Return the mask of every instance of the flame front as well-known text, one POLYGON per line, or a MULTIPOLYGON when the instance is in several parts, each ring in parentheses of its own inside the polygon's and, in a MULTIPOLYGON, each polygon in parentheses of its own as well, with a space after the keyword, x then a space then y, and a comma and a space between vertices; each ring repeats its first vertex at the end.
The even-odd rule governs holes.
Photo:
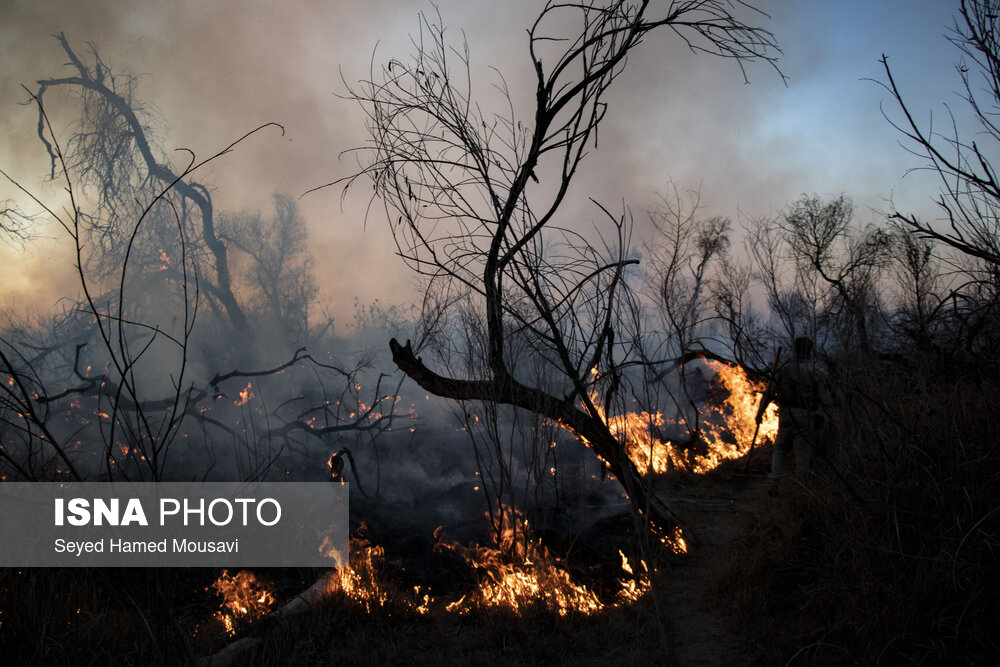
MULTIPOLYGON (((459 554, 480 574, 477 589, 450 602, 439 601, 415 586, 409 607, 424 615, 433 604, 451 613, 465 614, 476 608, 499 607, 519 612, 532 605, 541 605, 563 616, 570 613, 592 614, 608 607, 589 587, 574 582, 547 549, 531 536, 527 520, 515 511, 504 507, 502 529, 497 532, 497 547, 465 546, 444 541, 439 534, 436 549, 446 549, 459 554)), ((776 406, 770 405, 758 430, 754 420, 764 386, 749 379, 741 368, 707 361, 726 398, 717 405, 706 405, 698 434, 705 445, 697 454, 657 437, 667 422, 660 412, 631 412, 607 418, 610 432, 623 439, 628 454, 642 474, 681 468, 704 474, 726 460, 745 456, 756 436, 760 441, 776 437, 778 420, 776 406)), ((334 569, 326 578, 325 593, 340 592, 370 612, 389 603, 390 593, 377 577, 384 551, 361 536, 350 540, 350 565, 334 569)), ((231 635, 242 619, 252 620, 265 614, 275 604, 274 596, 249 573, 244 571, 232 576, 225 572, 212 586, 224 598, 223 609, 215 613, 231 635)), ((631 604, 647 593, 651 585, 645 561, 632 562, 620 551, 622 575, 613 605, 631 604)), ((679 527, 661 540, 675 555, 687 552, 687 545, 679 527)), ((251 383, 240 394, 239 406, 253 397, 251 383)), ((603 417, 604 413, 595 393, 591 396, 603 417)))
POLYGON ((377 607, 385 605, 388 600, 388 592, 378 579, 377 575, 379 564, 383 559, 384 551, 381 546, 373 545, 364 537, 355 537, 350 540, 350 566, 338 567, 329 574, 326 589, 328 595, 339 591, 356 603, 364 607, 366 611, 370 612, 377 607))
MULTIPOLYGON (((445 610, 463 615, 474 608, 491 607, 502 607, 518 612, 532 605, 542 605, 562 616, 570 613, 589 614, 598 612, 607 607, 594 592, 587 587, 573 582, 568 572, 559 566, 556 560, 545 547, 532 537, 528 523, 519 513, 505 507, 503 525, 498 537, 498 548, 479 546, 468 547, 443 541, 439 533, 436 549, 445 549, 459 553, 480 573, 477 590, 447 605, 445 610)), ((623 556, 623 572, 625 577, 621 582, 622 588, 617 597, 619 603, 630 603, 641 597, 649 588, 648 577, 635 577, 623 556)))
MULTIPOLYGON (((667 422, 660 412, 630 412, 606 418, 610 431, 623 440, 627 453, 642 475, 649 472, 664 473, 672 469, 686 469, 696 473, 705 473, 715 468, 725 460, 739 458, 748 452, 756 434, 758 441, 774 438, 777 434, 778 422, 777 408, 773 403, 768 407, 758 431, 754 420, 765 385, 750 380, 742 368, 706 359, 708 365, 728 397, 719 405, 707 404, 698 435, 702 439, 703 451, 691 451, 668 440, 660 440, 657 435, 667 422)), ((598 404, 596 392, 592 392, 591 397, 601 414, 605 415, 603 407, 598 404)))

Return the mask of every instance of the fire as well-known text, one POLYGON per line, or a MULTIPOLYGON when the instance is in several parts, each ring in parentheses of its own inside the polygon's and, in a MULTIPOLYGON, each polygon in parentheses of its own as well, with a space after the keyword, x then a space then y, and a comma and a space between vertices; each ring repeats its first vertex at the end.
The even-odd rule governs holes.
POLYGON ((369 612, 387 603, 389 596, 388 592, 377 577, 379 566, 385 556, 382 546, 373 545, 364 535, 365 527, 363 523, 360 530, 361 536, 350 539, 350 566, 338 567, 328 575, 326 589, 327 595, 339 591, 369 612))
MULTIPOLYGON (((438 530, 436 549, 446 549, 461 554, 480 574, 478 589, 449 602, 434 597, 419 586, 403 591, 386 584, 380 573, 384 565, 384 550, 366 539, 364 525, 350 543, 350 564, 332 569, 313 587, 321 598, 339 593, 369 613, 393 604, 400 604, 423 616, 436 609, 444 613, 463 615, 477 608, 505 608, 518 613, 533 605, 540 605, 561 615, 572 613, 593 614, 608 607, 632 604, 645 595, 651 587, 647 564, 640 559, 635 568, 622 551, 620 588, 606 604, 590 589, 574 582, 542 545, 530 536, 527 523, 518 513, 508 510, 498 549, 476 545, 468 547, 443 541, 438 530)), ((232 575, 225 571, 210 587, 225 599, 214 616, 225 626, 228 635, 234 635, 241 626, 261 618, 274 610, 276 600, 270 589, 245 570, 232 575)), ((316 600, 307 593, 302 598, 316 600)))
POLYGON ((621 557, 621 568, 626 577, 620 581, 622 587, 618 595, 620 603, 626 604, 636 602, 651 589, 651 583, 648 576, 647 566, 644 561, 639 561, 641 568, 641 573, 637 576, 624 552, 619 549, 619 554, 621 557))
POLYGON ((239 391, 239 399, 234 402, 234 406, 242 406, 247 404, 254 396, 252 389, 252 384, 248 381, 246 388, 239 391))
MULTIPOLYGON (((657 435, 667 422, 660 412, 631 412, 606 418, 611 433, 624 439, 627 452, 641 474, 652 472, 663 473, 676 468, 687 469, 697 473, 705 473, 715 468, 725 460, 739 458, 747 453, 753 441, 756 428, 755 417, 764 385, 749 379, 742 368, 710 360, 705 361, 728 396, 721 405, 707 405, 702 416, 702 428, 698 434, 703 442, 704 451, 690 452, 670 441, 661 440, 657 435)), ((778 425, 777 407, 773 403, 767 409, 757 435, 758 442, 776 437, 778 425)), ((597 395, 594 391, 591 396, 603 416, 603 407, 597 404, 597 395)))
MULTIPOLYGON (((516 512, 506 508, 504 515, 504 524, 498 538, 499 548, 479 546, 468 547, 443 541, 439 529, 436 549, 447 549, 458 553, 481 574, 478 589, 445 606, 447 612, 464 614, 476 607, 502 607, 518 612, 531 605, 540 604, 560 615, 571 613, 590 614, 601 611, 606 606, 593 591, 585 586, 573 582, 568 572, 561 568, 547 549, 531 536, 528 522, 516 512)), ((643 595, 649 587, 648 579, 636 578, 623 559, 623 570, 627 576, 621 583, 623 587, 618 597, 621 602, 633 602, 643 595)))
POLYGON ((683 531, 679 526, 675 526, 669 536, 665 535, 661 536, 661 542, 675 554, 680 555, 688 552, 686 540, 683 535, 683 531))
POLYGON ((730 395, 721 406, 713 406, 712 410, 724 419, 725 427, 712 427, 709 432, 716 445, 699 462, 707 471, 719 465, 723 460, 737 458, 746 454, 752 443, 755 432, 759 441, 776 438, 778 428, 778 417, 777 406, 773 403, 768 407, 758 431, 755 418, 765 386, 749 379, 741 367, 731 366, 710 360, 708 364, 714 371, 730 395), (724 437, 724 429, 732 434, 734 442, 728 442, 724 437))
POLYGON ((232 576, 225 569, 222 574, 210 587, 223 598, 222 608, 214 615, 224 625, 228 634, 234 635, 239 624, 254 621, 269 612, 276 602, 275 598, 268 586, 259 581, 253 574, 247 571, 241 571, 232 576))

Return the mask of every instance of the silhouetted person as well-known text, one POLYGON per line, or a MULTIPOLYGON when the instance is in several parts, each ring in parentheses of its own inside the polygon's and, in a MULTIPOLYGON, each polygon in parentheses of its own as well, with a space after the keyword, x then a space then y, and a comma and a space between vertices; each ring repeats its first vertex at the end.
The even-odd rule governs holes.
POLYGON ((761 400, 756 419, 759 425, 768 406, 773 400, 779 407, 779 429, 775 440, 772 461, 771 478, 775 487, 785 472, 787 455, 795 448, 795 476, 800 481, 807 479, 810 469, 811 449, 827 420, 826 414, 832 403, 828 379, 825 373, 816 367, 813 357, 813 341, 806 337, 798 337, 795 342, 795 357, 781 366, 769 383, 761 400))

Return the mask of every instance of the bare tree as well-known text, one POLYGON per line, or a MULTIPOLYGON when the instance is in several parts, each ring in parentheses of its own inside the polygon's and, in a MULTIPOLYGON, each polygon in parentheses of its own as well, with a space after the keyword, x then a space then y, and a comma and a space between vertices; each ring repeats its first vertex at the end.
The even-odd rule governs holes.
POLYGON ((963 0, 948 39, 960 50, 961 57, 956 67, 963 89, 962 98, 971 114, 972 128, 963 128, 949 107, 945 131, 918 122, 893 76, 887 57, 881 58, 887 79, 883 84, 902 116, 897 122, 884 112, 888 120, 908 141, 910 151, 925 160, 925 167, 939 178, 942 187, 936 201, 941 220, 929 221, 914 214, 895 210, 890 216, 917 236, 940 244, 961 254, 958 260, 951 260, 943 253, 939 253, 964 279, 941 300, 941 307, 935 313, 943 313, 950 319, 948 345, 964 356, 995 361, 1000 359, 1000 185, 992 158, 1000 141, 1000 127, 996 120, 1000 104, 1000 3, 995 0, 963 0))
MULTIPOLYGON (((819 308, 815 302, 803 297, 794 268, 790 268, 786 260, 785 240, 781 229, 769 217, 759 217, 746 219, 743 225, 746 232, 745 246, 751 263, 753 278, 764 287, 769 310, 780 323, 780 331, 772 331, 768 337, 791 341, 798 335, 809 335, 815 337, 819 308)), ((766 366, 766 361, 757 367, 762 368, 766 366)))
MULTIPOLYGON (((189 198, 178 194, 179 189, 197 196, 205 188, 187 185, 197 169, 223 155, 261 127, 234 141, 205 161, 192 160, 172 177, 145 175, 135 190, 132 181, 118 183, 127 193, 116 192, 114 180, 95 202, 87 202, 83 192, 96 184, 86 174, 95 166, 114 167, 80 151, 84 144, 96 152, 116 132, 107 128, 84 141, 77 130, 70 141, 78 147, 68 155, 53 129, 41 97, 32 94, 42 124, 40 134, 69 203, 62 209, 48 204, 0 170, 4 176, 62 229, 72 251, 81 300, 42 327, 17 327, 5 322, 0 336, 0 478, 41 479, 169 479, 186 459, 186 472, 207 476, 220 459, 217 449, 227 441, 236 445, 236 473, 244 479, 264 478, 282 453, 312 437, 322 442, 346 432, 376 435, 392 425, 396 394, 382 388, 388 384, 381 375, 372 387, 361 387, 364 360, 353 367, 315 359, 302 348, 274 368, 229 371, 205 380, 192 368, 193 336, 204 297, 197 254, 205 245, 190 240, 189 198), (277 405, 267 406, 264 390, 270 377, 282 385, 274 394, 277 405), (293 382, 307 385, 299 395, 290 396, 293 382), (126 194, 146 196, 128 204, 126 194)), ((279 228, 291 235, 301 225, 290 202, 279 199, 279 228)), ((96 83, 108 80, 98 58, 96 83)), ((126 146, 139 139, 119 136, 126 146)), ((131 125, 117 131, 128 136, 131 125)), ((115 125, 114 113, 104 122, 115 125)), ((233 469, 220 474, 232 478, 233 469)))
POLYGON ((755 278, 765 287, 770 308, 781 323, 782 331, 775 335, 789 342, 799 335, 827 337, 829 342, 870 352, 872 348, 873 328, 877 326, 880 313, 879 282, 888 259, 889 235, 874 225, 855 224, 853 205, 843 194, 826 202, 817 196, 803 196, 775 218, 750 219, 745 226, 747 233, 746 246, 753 265, 755 278))
POLYGON ((274 196, 274 215, 266 219, 258 212, 244 212, 234 216, 220 216, 220 239, 227 241, 248 257, 244 281, 256 293, 257 305, 269 321, 295 340, 301 341, 309 331, 309 308, 318 291, 311 272, 312 258, 308 249, 308 231, 294 200, 279 194, 274 196))
POLYGON ((676 184, 672 184, 667 192, 660 195, 660 203, 649 213, 654 230, 654 238, 645 244, 645 261, 650 268, 646 287, 661 320, 660 340, 656 341, 653 363, 670 360, 666 368, 679 370, 680 392, 668 391, 681 417, 678 421, 687 425, 691 433, 699 432, 701 411, 696 398, 690 392, 686 365, 673 362, 697 350, 707 350, 705 343, 710 334, 707 328, 716 313, 708 307, 708 300, 717 290, 717 277, 728 252, 731 221, 722 216, 700 217, 701 197, 700 191, 690 191, 685 198, 676 184))
POLYGON ((722 267, 714 286, 711 298, 716 318, 725 329, 725 337, 729 345, 731 358, 740 366, 746 369, 760 369, 768 366, 763 353, 766 347, 767 333, 760 314, 755 307, 753 269, 747 264, 727 261, 722 267))
POLYGON ((959 13, 948 39, 961 51, 962 57, 956 67, 964 89, 963 99, 968 105, 978 126, 971 133, 975 138, 962 137, 954 115, 948 110, 947 135, 931 126, 925 127, 916 120, 893 76, 887 57, 883 55, 882 62, 886 75, 885 86, 904 117, 901 122, 890 121, 911 143, 913 152, 927 160, 927 166, 941 178, 942 191, 937 203, 949 229, 940 232, 934 225, 911 214, 895 211, 892 216, 920 235, 945 244, 994 267, 1000 266, 1000 185, 990 156, 1000 139, 1000 129, 995 118, 1000 105, 1000 4, 995 0, 961 0, 959 13))
MULTIPOLYGON (((178 173, 160 153, 155 142, 152 115, 136 97, 137 78, 132 75, 115 76, 94 47, 90 48, 92 65, 79 58, 63 33, 56 36, 74 71, 74 75, 40 80, 35 96, 39 101, 38 137, 47 148, 52 162, 51 178, 57 178, 63 166, 50 140, 41 111, 48 91, 61 89, 78 95, 81 112, 79 121, 63 155, 65 166, 79 182, 81 189, 96 192, 96 208, 88 212, 81 211, 81 231, 95 251, 82 258, 92 267, 105 273, 114 272, 128 251, 152 253, 145 263, 155 266, 162 266, 161 255, 176 256, 176 241, 170 245, 173 214, 179 219, 198 270, 201 288, 211 300, 218 303, 236 330, 248 331, 246 315, 234 295, 226 246, 217 235, 214 205, 208 189, 182 172, 178 173), (146 236, 136 245, 126 222, 140 216, 164 216, 162 220, 143 225, 140 232, 146 236), (169 198, 173 206, 171 214, 142 210, 155 197, 169 198), (209 261, 200 261, 204 254, 209 261)), ((135 257, 137 265, 143 258, 135 257)))
POLYGON ((468 50, 448 47, 442 25, 422 16, 412 61, 391 60, 350 92, 367 114, 372 143, 360 150, 364 169, 346 183, 366 175, 374 185, 374 197, 384 205, 401 258, 434 286, 451 284, 472 296, 486 323, 485 359, 480 376, 454 377, 430 368, 411 345, 389 341, 396 365, 421 386, 434 394, 460 400, 484 400, 532 410, 572 431, 598 454, 626 489, 636 507, 665 522, 666 509, 654 506, 621 442, 610 430, 607 417, 623 394, 626 368, 636 361, 639 338, 638 308, 629 286, 631 221, 626 211, 616 215, 600 206, 604 224, 586 232, 559 224, 557 214, 607 112, 606 92, 625 67, 627 55, 655 30, 670 29, 693 49, 733 59, 739 66, 760 59, 773 62, 777 51, 771 33, 740 20, 726 1, 671 2, 657 19, 649 16, 650 3, 548 3, 528 31, 530 56, 535 74, 535 107, 527 122, 518 119, 503 78, 496 85, 507 110, 489 115, 473 98, 468 50), (546 366, 545 383, 513 366, 507 343, 514 335, 528 342, 536 361, 546 366))
POLYGON ((800 285, 813 303, 826 302, 824 316, 839 329, 841 337, 854 335, 861 352, 872 351, 870 317, 877 312, 877 296, 880 271, 886 262, 889 236, 874 225, 858 228, 853 224, 854 206, 843 194, 825 202, 815 196, 804 196, 789 207, 777 220, 796 268, 800 285), (832 290, 834 298, 823 298, 822 290, 832 290))
MULTIPOLYGON (((82 310, 91 324, 87 340, 77 343, 71 369, 78 384, 58 392, 51 392, 41 371, 11 341, 0 340, 12 352, 1 355, 2 369, 7 375, 5 407, 15 406, 16 420, 5 410, 4 446, 28 453, 22 466, 8 452, 6 458, 22 476, 36 477, 36 469, 31 463, 33 450, 51 446, 76 480, 82 478, 69 459, 67 440, 76 440, 73 448, 78 454, 95 443, 83 444, 78 432, 61 437, 52 429, 53 404, 69 396, 79 396, 93 390, 96 400, 88 408, 96 419, 84 419, 84 424, 96 422, 104 450, 97 462, 111 475, 119 456, 125 457, 155 480, 161 479, 169 450, 179 434, 177 426, 192 396, 186 380, 188 345, 198 309, 197 279, 193 279, 180 217, 174 216, 175 230, 179 238, 178 272, 182 278, 173 287, 180 295, 180 322, 171 333, 138 318, 129 310, 131 283, 130 258, 138 233, 156 208, 165 203, 165 195, 173 186, 169 183, 146 204, 136 218, 116 221, 127 240, 115 279, 114 298, 103 303, 87 273, 84 258, 87 221, 69 163, 51 126, 40 96, 31 96, 39 109, 40 135, 54 161, 70 202, 66 211, 61 214, 32 197, 63 230, 73 246, 77 276, 83 296, 82 310), (149 400, 149 385, 160 385, 159 377, 145 383, 140 378, 145 359, 165 344, 177 360, 171 389, 155 408, 149 400), (83 368, 81 353, 93 337, 104 355, 102 369, 83 368)), ((36 355, 39 362, 55 350, 51 348, 36 355)))
POLYGON ((699 216, 700 192, 690 192, 690 201, 685 203, 675 184, 670 193, 662 195, 660 205, 649 213, 656 233, 655 239, 646 245, 647 263, 651 266, 650 289, 662 314, 664 331, 669 331, 675 347, 670 356, 679 357, 696 343, 705 320, 705 297, 712 292, 716 265, 726 257, 730 241, 731 222, 728 218, 717 216, 706 219, 699 216))
POLYGON ((934 241, 917 236, 906 224, 897 220, 891 235, 892 242, 889 272, 896 284, 898 309, 895 325, 919 350, 931 345, 941 320, 942 308, 945 302, 940 296, 944 282, 939 258, 934 255, 934 241))

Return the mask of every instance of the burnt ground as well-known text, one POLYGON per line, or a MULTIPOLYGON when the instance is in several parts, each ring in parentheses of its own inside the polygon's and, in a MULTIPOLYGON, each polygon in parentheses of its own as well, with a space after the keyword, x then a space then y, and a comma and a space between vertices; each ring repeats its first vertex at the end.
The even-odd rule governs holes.
POLYGON ((676 561, 665 575, 664 602, 668 612, 671 647, 671 663, 682 667, 688 665, 741 666, 755 664, 747 650, 742 646, 719 588, 722 575, 731 565, 733 547, 744 535, 754 509, 770 500, 766 494, 766 480, 759 478, 749 482, 739 478, 724 481, 687 486, 676 485, 658 490, 658 494, 678 516, 687 538, 688 555, 676 561))
MULTIPOLYGON (((755 513, 773 511, 782 500, 768 497, 766 479, 759 473, 750 477, 728 474, 659 482, 655 492, 676 514, 684 531, 688 549, 687 555, 670 560, 669 569, 661 573, 663 602, 668 614, 670 650, 666 663, 683 667, 690 665, 741 666, 758 664, 751 649, 743 643, 723 587, 727 572, 739 564, 733 562, 740 543, 745 541, 755 513)), ((252 654, 258 639, 245 639, 202 664, 220 665, 239 664, 249 650, 252 654)), ((655 649, 655 639, 647 658, 661 654, 655 649)), ((273 647, 260 646, 266 656, 272 652, 273 647)), ((623 664, 645 664, 641 661, 625 660, 623 664)), ((518 664, 541 664, 528 659, 518 664)), ((603 664, 600 658, 597 662, 580 664, 603 664)), ((646 610, 653 613, 651 604, 646 610)))

